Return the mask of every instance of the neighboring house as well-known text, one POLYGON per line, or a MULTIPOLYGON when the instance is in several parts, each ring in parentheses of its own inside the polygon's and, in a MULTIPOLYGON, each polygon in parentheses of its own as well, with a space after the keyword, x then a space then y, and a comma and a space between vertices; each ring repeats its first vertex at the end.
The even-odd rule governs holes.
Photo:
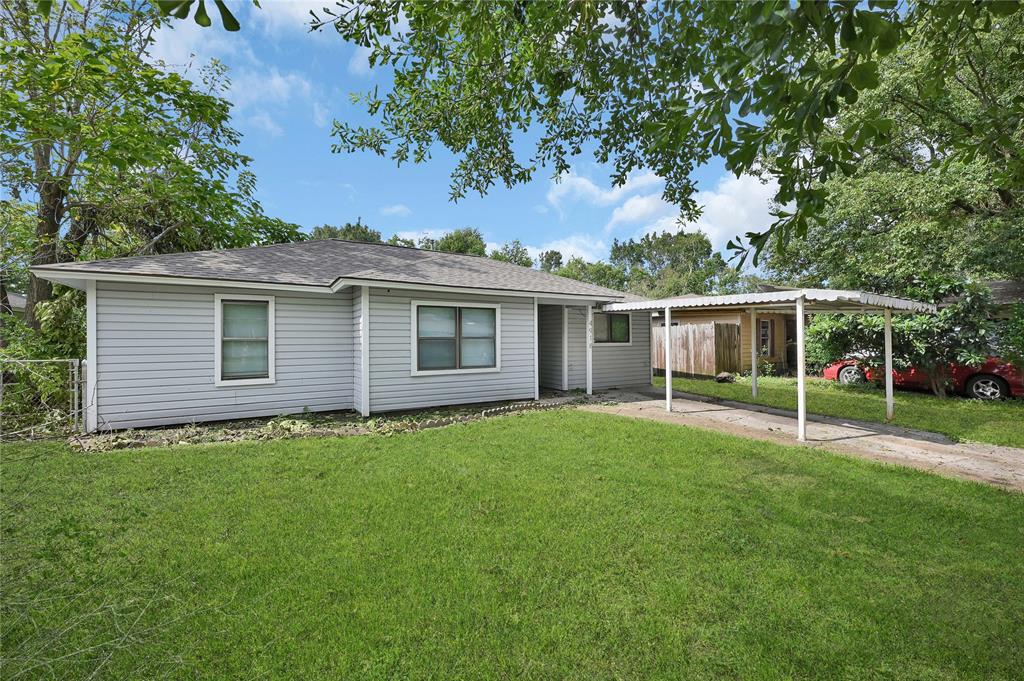
POLYGON ((11 291, 7 291, 7 295, 8 301, 12 314, 20 318, 24 318, 26 303, 26 298, 24 294, 11 291))
MULTIPOLYGON (((685 310, 675 310, 672 314, 672 335, 674 339, 673 371, 679 375, 713 376, 723 371, 734 373, 750 371, 751 339, 755 338, 762 360, 772 364, 776 374, 786 374, 795 366, 795 350, 796 316, 791 313, 758 312, 756 333, 752 334, 750 315, 738 310, 708 311, 693 312, 685 310)), ((664 374, 662 342, 664 324, 664 313, 653 317, 655 342, 652 348, 654 373, 664 374)))
MULTIPOLYGON (((992 318, 1005 318, 1010 316, 1015 305, 1024 303, 1024 282, 1009 280, 990 280, 981 282, 991 290, 991 301, 994 307, 992 318)), ((946 298, 939 304, 940 308, 945 307, 959 300, 959 296, 951 296, 946 298)))
MULTIPOLYGON (((791 312, 758 312, 756 333, 752 334, 750 315, 736 310, 697 312, 677 309, 673 313, 673 371, 682 375, 713 376, 722 371, 735 372, 750 372, 750 339, 755 338, 763 361, 772 364, 775 374, 788 374, 796 369, 796 316, 791 312), (738 343, 733 340, 738 333, 738 343)), ((994 317, 1005 317, 1009 315, 1014 304, 1024 302, 1024 282, 1005 280, 983 281, 992 291, 992 301, 996 307, 994 317)), ((664 374, 663 343, 664 314, 655 314, 652 320, 653 328, 652 363, 656 374, 664 374)), ((796 290, 792 287, 759 285, 759 292, 776 292, 796 290)), ((953 302, 957 299, 952 296, 941 303, 940 308, 953 302)), ((698 297, 687 295, 680 298, 698 297)))
POLYGON ((87 291, 87 428, 94 430, 218 420, 299 412, 354 409, 364 414, 465 403, 538 398, 540 388, 593 390, 650 383, 650 313, 604 314, 599 306, 632 298, 621 292, 482 257, 357 242, 327 240, 218 251, 145 256, 34 267, 34 275, 87 291))

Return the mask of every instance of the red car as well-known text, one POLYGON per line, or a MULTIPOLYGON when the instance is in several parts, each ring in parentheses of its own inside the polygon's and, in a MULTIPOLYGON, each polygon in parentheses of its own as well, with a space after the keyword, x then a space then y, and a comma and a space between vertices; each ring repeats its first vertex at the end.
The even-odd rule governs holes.
MULTIPOLYGON (((996 357, 989 357, 981 366, 951 365, 950 379, 955 391, 968 397, 990 400, 1024 396, 1024 373, 1014 366, 996 357)), ((863 365, 856 359, 846 359, 828 365, 823 372, 824 378, 846 384, 867 381, 883 382, 884 369, 863 365)), ((912 366, 907 369, 893 371, 893 382, 896 387, 930 389, 928 374, 912 366)))

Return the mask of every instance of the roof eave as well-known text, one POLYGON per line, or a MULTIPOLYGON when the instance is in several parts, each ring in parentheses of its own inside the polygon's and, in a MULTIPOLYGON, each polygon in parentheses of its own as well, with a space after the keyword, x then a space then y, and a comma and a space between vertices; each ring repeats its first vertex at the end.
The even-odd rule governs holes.
POLYGON ((531 298, 538 297, 576 302, 601 303, 616 299, 609 295, 535 291, 451 286, 340 277, 328 286, 295 284, 167 275, 116 273, 61 267, 34 266, 29 269, 33 274, 49 281, 84 290, 86 281, 103 281, 255 289, 329 294, 338 292, 348 286, 370 286, 408 290, 418 290, 485 295, 494 295, 531 298))

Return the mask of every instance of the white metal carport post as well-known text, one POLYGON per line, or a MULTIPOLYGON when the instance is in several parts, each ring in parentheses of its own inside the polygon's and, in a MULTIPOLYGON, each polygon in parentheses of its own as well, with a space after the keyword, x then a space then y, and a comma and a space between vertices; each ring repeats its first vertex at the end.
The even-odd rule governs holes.
POLYGON ((806 441, 806 418, 805 369, 804 296, 802 295, 796 298, 796 317, 797 367, 798 407, 798 441, 806 441))
POLYGON ((666 395, 666 412, 672 412, 672 383, 671 352, 671 307, 666 306, 665 311, 665 333, 664 337, 665 343, 664 359, 665 369, 666 395))
POLYGON ((758 377, 758 362, 759 354, 760 334, 757 328, 757 317, 756 308, 751 308, 750 313, 750 337, 751 349, 750 353, 751 361, 751 381, 752 397, 756 398, 758 393, 757 379, 758 377))
POLYGON ((892 361, 892 334, 891 311, 889 308, 884 308, 884 343, 885 377, 886 419, 888 422, 894 418, 893 372, 892 361))

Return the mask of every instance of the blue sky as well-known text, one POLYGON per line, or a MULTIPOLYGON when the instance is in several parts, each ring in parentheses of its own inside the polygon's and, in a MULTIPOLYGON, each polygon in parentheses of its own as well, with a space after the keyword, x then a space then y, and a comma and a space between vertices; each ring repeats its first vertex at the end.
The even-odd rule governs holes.
MULTIPOLYGON (((370 154, 331 154, 331 122, 335 119, 358 123, 371 123, 363 111, 349 102, 349 93, 388 86, 388 72, 369 68, 364 52, 344 42, 332 31, 307 32, 308 10, 324 2, 262 0, 262 10, 233 2, 243 30, 231 34, 216 26, 203 30, 187 19, 159 32, 151 54, 182 70, 218 58, 230 68, 234 124, 244 135, 241 150, 252 157, 259 184, 258 197, 268 214, 300 224, 307 230, 319 224, 339 224, 359 218, 388 237, 392 232, 415 238, 425 234, 436 235, 460 227, 477 227, 492 246, 518 238, 535 253, 548 247, 592 260, 605 258, 613 238, 626 239, 654 230, 678 231, 677 211, 661 199, 662 181, 651 173, 636 173, 624 187, 612 188, 608 170, 584 155, 575 161, 571 173, 556 183, 550 170, 542 169, 531 183, 510 189, 495 187, 484 198, 472 194, 456 203, 449 201, 449 175, 456 161, 441 147, 426 164, 397 166, 389 159, 370 154)), ((706 208, 701 220, 681 228, 705 231, 720 250, 730 238, 751 229, 762 229, 770 222, 769 201, 774 189, 748 177, 736 178, 716 162, 698 170, 699 202, 706 208)))

